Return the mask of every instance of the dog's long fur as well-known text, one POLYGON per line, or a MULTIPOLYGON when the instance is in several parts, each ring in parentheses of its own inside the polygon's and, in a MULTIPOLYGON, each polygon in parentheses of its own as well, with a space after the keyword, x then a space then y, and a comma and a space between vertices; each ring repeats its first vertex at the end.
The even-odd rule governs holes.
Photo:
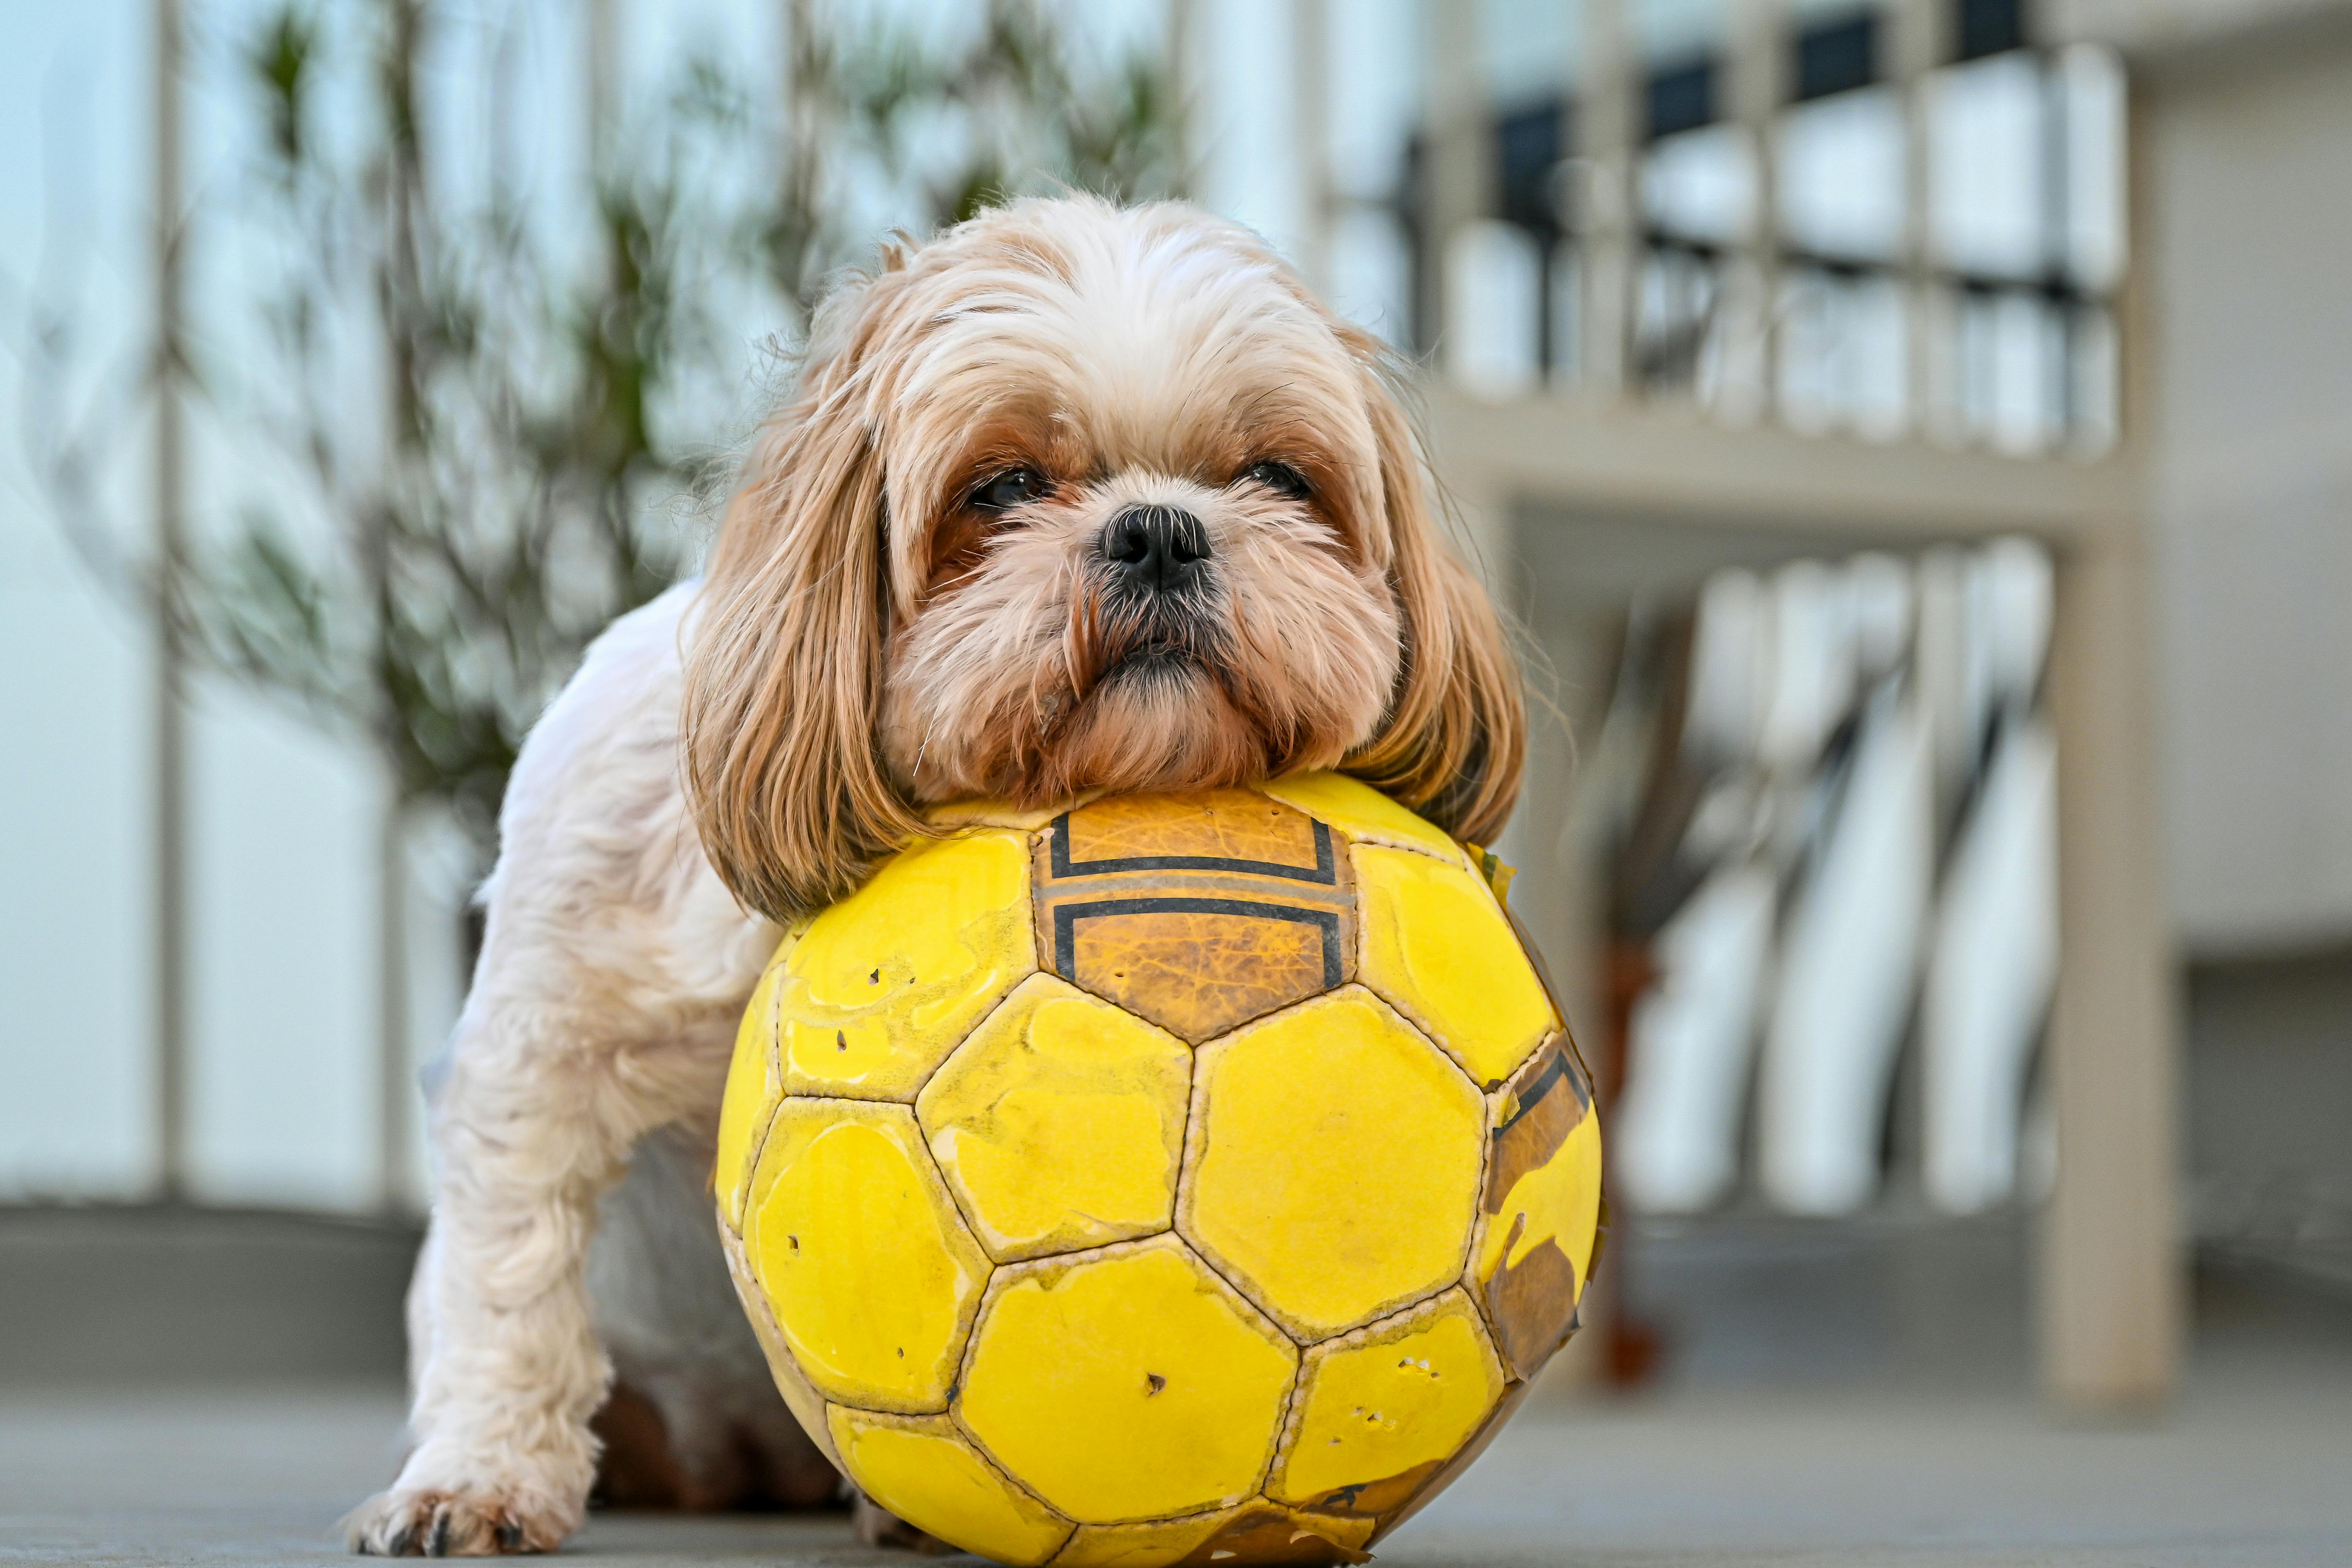
POLYGON ((550 1550, 577 1525, 598 1468, 594 1417, 618 1366, 664 1432, 690 1496, 805 1499, 831 1484, 773 1398, 740 1318, 729 1312, 700 1173, 704 1172, 738 1015, 782 922, 854 889, 878 858, 923 830, 924 805, 981 794, 1041 803, 1083 790, 1200 787, 1340 765, 1469 838, 1491 839, 1517 795, 1523 740, 1517 675, 1486 598, 1437 535, 1417 447, 1370 338, 1332 316, 1248 233, 1179 205, 1126 209, 1075 199, 1020 203, 886 257, 822 311, 797 394, 760 437, 700 584, 678 588, 613 626, 534 731, 513 772, 480 966, 433 1098, 436 1202, 410 1300, 415 1445, 394 1487, 352 1514, 353 1546, 388 1553, 550 1550), (1198 564, 1147 591, 1111 557, 1108 529, 1136 508, 1185 515, 1198 564))

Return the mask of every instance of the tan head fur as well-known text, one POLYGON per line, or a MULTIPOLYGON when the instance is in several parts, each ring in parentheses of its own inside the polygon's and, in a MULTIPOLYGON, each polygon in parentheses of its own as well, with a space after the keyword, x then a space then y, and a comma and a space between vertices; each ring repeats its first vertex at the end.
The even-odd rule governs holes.
POLYGON ((982 795, 1041 805, 1085 790, 1208 787, 1316 767, 1342 766, 1469 839, 1497 832, 1518 789, 1524 724, 1517 674, 1486 597, 1438 537, 1416 442, 1388 386, 1377 342, 1332 315, 1247 231, 1180 205, 1122 209, 1078 198, 1019 202, 885 258, 876 274, 841 290, 822 311, 798 394, 763 431, 717 542, 688 648, 684 721, 687 775, 705 844, 720 874, 749 907, 785 919, 852 889, 875 858, 921 829, 919 805, 982 795))

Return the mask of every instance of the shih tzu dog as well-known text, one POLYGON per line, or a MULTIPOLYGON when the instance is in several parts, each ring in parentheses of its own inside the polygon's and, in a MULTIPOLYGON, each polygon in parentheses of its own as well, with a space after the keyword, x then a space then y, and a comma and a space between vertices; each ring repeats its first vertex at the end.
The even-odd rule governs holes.
POLYGON ((1517 792, 1524 722, 1517 672, 1486 596, 1439 539, 1418 448, 1370 336, 1337 318, 1253 235, 1186 206, 1024 201, 885 257, 820 312, 796 395, 761 435, 700 582, 681 586, 612 626, 536 727, 511 775, 479 969, 430 1098, 437 1171, 430 1230, 408 1302, 415 1388, 408 1457, 394 1483, 348 1521, 352 1545, 368 1553, 477 1554, 551 1549, 575 1528, 599 1479, 614 1497, 696 1506, 821 1503, 841 1484, 782 1405, 733 1297, 716 1241, 709 1184, 715 1125, 740 1013, 786 921, 838 898, 924 826, 923 805, 977 795, 1039 805, 1081 792, 1201 788, 1338 765, 1471 839, 1492 840, 1517 792))

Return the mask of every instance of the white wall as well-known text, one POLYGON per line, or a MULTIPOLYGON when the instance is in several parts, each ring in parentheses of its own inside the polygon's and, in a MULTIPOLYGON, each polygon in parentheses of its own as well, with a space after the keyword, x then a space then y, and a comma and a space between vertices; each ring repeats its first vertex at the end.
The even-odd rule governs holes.
MULTIPOLYGON (((0 1198, 143 1196, 154 1178, 151 942, 151 672, 136 608, 101 588, 67 547, 22 436, 28 406, 102 412, 137 382, 152 287, 147 233, 152 130, 148 4, 123 0, 68 8, 14 0, 0 8, 0 144, 28 155, 0 158, 0 1198), (35 378, 22 350, 37 307, 68 301, 91 336, 82 375, 63 385, 35 378)), ((191 836, 189 1174, 194 1194, 215 1202, 367 1208, 379 1199, 373 846, 379 790, 365 755, 245 693, 206 681, 193 695, 186 782, 191 836)), ((228 105, 212 80, 257 5, 192 6, 195 77, 187 102, 189 195, 200 216, 229 198, 237 166, 228 105)), ((149 521, 146 423, 98 420, 109 517, 135 546, 149 521)), ((194 420, 190 512, 199 527, 245 479, 238 455, 194 420)), ((197 287, 235 265, 200 239, 190 269, 197 287)), ((235 342, 211 340, 206 352, 234 355, 235 342)))
MULTIPOLYGON (((79 12, 11 0, 0 13, 0 144, 21 153, 0 158, 0 1193, 33 1189, 96 1195, 130 1194, 149 1180, 151 1077, 144 1039, 151 994, 144 943, 146 838, 142 779, 147 753, 140 690, 147 653, 134 622, 102 601, 42 512, 18 437, 35 401, 77 407, 92 389, 23 384, 32 298, 71 288, 96 324, 92 351, 118 366, 144 328, 135 184, 144 163, 144 5, 116 0, 79 12)), ((136 494, 141 464, 113 477, 123 493, 136 494)))
POLYGON ((2145 77, 2151 119, 2145 144, 2157 324, 2156 531, 2164 637, 2167 804, 2176 918, 2192 950, 2217 952, 2314 945, 2352 939, 2352 305, 2345 278, 2352 248, 2352 30, 2298 35, 2288 47, 2229 53, 2219 67, 2162 61, 2145 77))

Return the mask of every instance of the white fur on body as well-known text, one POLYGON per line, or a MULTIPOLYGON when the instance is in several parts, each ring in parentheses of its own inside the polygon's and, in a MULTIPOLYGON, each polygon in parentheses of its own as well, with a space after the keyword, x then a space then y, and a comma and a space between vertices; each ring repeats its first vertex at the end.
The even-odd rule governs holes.
POLYGON ((413 1447, 393 1488, 358 1509, 347 1523, 355 1548, 385 1553, 550 1549, 578 1525, 593 1479, 597 1448, 588 1427, 612 1381, 612 1360, 597 1331, 648 1366, 648 1397, 685 1412, 697 1391, 664 1397, 665 1382, 688 1386, 740 1375, 790 1424, 739 1313, 713 1308, 706 1277, 643 1265, 686 1244, 720 1271, 706 1188, 690 1187, 691 1213, 679 1214, 678 1169, 703 1178, 740 1013, 780 934, 768 921, 747 915, 709 867, 687 807, 678 773, 679 634, 694 589, 687 584, 614 623, 521 748, 502 812, 500 857, 486 889, 488 921, 480 963, 431 1103, 436 1168, 432 1221, 410 1296, 413 1447), (592 1308, 585 1270, 599 1209, 641 1138, 662 1128, 682 1142, 609 1207, 617 1219, 605 1300, 592 1308), (708 1344, 710 1376, 696 1377, 697 1342, 708 1344), (694 1333, 719 1322, 725 1338, 694 1333))

